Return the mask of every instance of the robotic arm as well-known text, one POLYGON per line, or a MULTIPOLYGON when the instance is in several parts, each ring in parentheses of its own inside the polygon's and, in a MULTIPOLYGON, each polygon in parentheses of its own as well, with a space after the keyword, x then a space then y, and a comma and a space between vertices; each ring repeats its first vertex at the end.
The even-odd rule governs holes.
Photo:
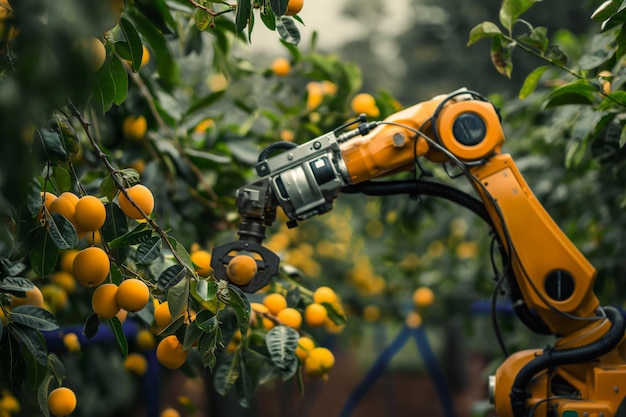
POLYGON ((345 126, 300 145, 284 142, 276 142, 261 153, 256 169, 259 179, 237 190, 236 201, 242 220, 239 232, 240 240, 216 247, 211 261, 217 277, 226 279, 225 268, 233 251, 250 251, 259 255, 257 276, 241 290, 253 292, 265 286, 278 269, 279 257, 262 246, 266 228, 275 221, 277 207, 281 207, 288 219, 288 227, 295 227, 298 222, 332 210, 334 200, 342 193, 355 192, 376 195, 399 193, 428 193, 440 195, 472 209, 493 227, 501 244, 506 266, 503 276, 518 316, 532 331, 556 336, 554 347, 516 352, 508 357, 489 381, 491 397, 499 417, 518 417, 538 415, 569 417, 626 417, 626 365, 623 317, 614 307, 601 307, 593 291, 596 270, 560 229, 533 194, 510 155, 501 153, 504 136, 497 109, 481 95, 463 89, 409 107, 381 121, 369 122, 360 116, 357 128, 345 131, 345 126), (478 197, 472 197, 456 190, 423 181, 380 180, 394 173, 414 170, 418 157, 453 166, 469 180, 478 197))

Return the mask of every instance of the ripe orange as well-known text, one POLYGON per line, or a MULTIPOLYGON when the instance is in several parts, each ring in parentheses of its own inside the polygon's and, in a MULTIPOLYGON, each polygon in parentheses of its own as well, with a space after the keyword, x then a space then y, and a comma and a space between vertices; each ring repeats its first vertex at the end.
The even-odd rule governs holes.
POLYGON ((178 369, 185 363, 187 356, 187 351, 183 350, 183 346, 179 341, 175 335, 169 335, 161 340, 157 346, 156 357, 160 364, 169 369, 178 369))
POLYGON ((369 116, 373 117, 377 117, 381 114, 376 104, 376 100, 371 94, 367 93, 360 93, 353 98, 351 102, 351 107, 354 113, 359 114, 363 113, 369 116))
POLYGON ((69 352, 76 352, 80 351, 81 346, 80 343, 78 336, 74 333, 68 333, 63 336, 63 343, 69 352))
POLYGON ((64 192, 52 201, 48 209, 52 213, 58 213, 62 215, 73 224, 75 225, 75 211, 76 205, 79 199, 76 195, 70 192, 64 192))
POLYGON ((422 322, 422 318, 420 314, 412 311, 407 316, 405 320, 405 324, 409 327, 412 328, 416 328, 421 326, 422 322))
POLYGON ((306 106, 307 110, 311 111, 318 107, 322 103, 323 99, 323 89, 322 85, 318 82, 311 81, 306 86, 307 95, 306 100, 306 106))
MULTIPOLYGON (((42 198, 43 204, 48 211, 50 210, 50 206, 53 201, 58 197, 54 194, 49 192, 42 192, 40 193, 42 198)), ((38 211, 38 220, 41 220, 41 218, 43 210, 38 211)), ((0 28, 1 30, 1 26, 0 24, 0 28)), ((1 11, 1 6, 0 9, 1 11)), ((1 37, 1 32, 0 35, 1 37)))
POLYGON ((299 329, 301 325, 302 321, 302 314, 297 310, 293 308, 288 307, 283 309, 276 315, 278 320, 282 322, 285 325, 291 327, 295 329, 299 329))
MULTIPOLYGON (((125 190, 129 196, 142 211, 148 216, 151 214, 154 208, 154 197, 151 191, 145 186, 141 184, 137 184, 125 190)), ((124 193, 120 193, 118 197, 119 205, 121 209, 127 217, 134 219, 142 219, 143 217, 142 213, 131 203, 124 193)))
POLYGON ((75 256, 73 264, 73 272, 75 279, 83 285, 88 288, 99 285, 106 279, 110 271, 110 261, 106 252, 102 249, 98 247, 89 247, 82 250, 75 256))
POLYGON ((291 65, 289 59, 282 57, 278 57, 273 60, 271 65, 271 69, 273 73, 277 76, 286 76, 290 73, 291 69, 291 65))
POLYGON ((299 338, 295 353, 301 361, 304 361, 310 354, 315 347, 315 342, 311 338, 304 336, 299 338))
POLYGON ((60 264, 61 270, 65 271, 69 273, 73 273, 73 265, 74 259, 79 252, 79 249, 71 249, 61 252, 60 259, 60 264))
POLYGON ((236 285, 246 285, 253 279, 258 269, 256 261, 251 257, 247 255, 236 255, 229 262, 226 269, 226 274, 229 280, 236 285))
POLYGON ((117 302, 121 308, 129 312, 136 312, 144 308, 148 303, 150 296, 150 292, 148 286, 142 280, 134 278, 130 278, 121 282, 117 291, 116 296, 117 302))
POLYGON ((328 316, 328 313, 326 309, 323 305, 316 303, 312 303, 305 307, 304 318, 307 325, 311 327, 318 327, 324 325, 328 316))
POLYGON ((92 309, 99 317, 106 320, 115 316, 120 310, 120 306, 115 298, 118 291, 118 285, 111 283, 106 283, 97 287, 92 296, 92 309))
POLYGON ((84 61, 87 66, 95 73, 102 67, 106 59, 107 54, 106 49, 102 41, 97 38, 83 38, 75 41, 73 45, 73 49, 84 61))
POLYGON ((172 323, 173 319, 171 313, 169 309, 169 305, 168 301, 163 301, 165 302, 159 304, 155 307, 154 314, 154 319, 157 326, 160 331, 172 323))
POLYGON ((300 12, 303 7, 304 0, 289 0, 286 12, 285 13, 286 16, 291 16, 295 15, 300 12))
POLYGON ((433 292, 430 288, 426 287, 420 287, 414 291, 412 298, 414 303, 418 307, 426 307, 432 305, 434 301, 435 297, 433 292))
POLYGON ((128 115, 124 120, 122 124, 122 131, 123 135, 126 139, 133 140, 139 140, 143 139, 147 131, 147 119, 142 115, 135 116, 133 115, 128 115))
POLYGON ((139 376, 144 375, 147 369, 148 365, 147 360, 145 356, 139 353, 133 352, 134 353, 129 353, 124 362, 124 366, 126 370, 139 376))
POLYGON ((312 349, 309 355, 305 360, 304 364, 306 373, 312 377, 317 377, 325 375, 333 366, 335 362, 335 358, 333 354, 329 349, 322 347, 317 347, 312 349))
POLYGON ((263 300, 263 305, 268 309, 271 314, 276 315, 282 310, 286 308, 287 304, 285 297, 278 293, 274 293, 266 296, 263 300))
POLYGON ((57 271, 50 275, 50 281, 54 284, 65 290, 66 292, 70 294, 74 292, 76 288, 76 281, 74 277, 71 273, 64 271, 66 270, 60 270, 62 271, 57 271))
POLYGON ((18 306, 24 305, 28 305, 40 307, 44 307, 44 299, 43 294, 39 287, 35 286, 35 287, 31 289, 26 291, 26 297, 18 297, 14 295, 11 298, 11 307, 14 308, 18 306))
POLYGON ((121 20, 124 8, 124 0, 109 0, 110 8, 106 10, 102 18, 102 31, 104 32, 112 30, 121 20))
POLYGON ((166 408, 161 412, 159 417, 181 417, 180 413, 175 409, 173 408, 166 408))
POLYGON ((136 340, 138 348, 142 350, 149 350, 155 347, 155 338, 153 334, 150 330, 144 329, 140 329, 137 333, 136 340))
POLYGON ((211 259, 211 255, 208 251, 199 249, 195 251, 191 252, 190 257, 194 265, 195 270, 200 276, 205 277, 209 275, 213 270, 210 265, 211 259))
POLYGON ((332 288, 325 286, 323 286, 316 289, 313 294, 313 301, 320 304, 325 302, 331 304, 338 302, 338 296, 332 288))
POLYGON ((70 389, 66 387, 58 387, 50 392, 48 396, 48 407, 50 412, 56 417, 63 417, 68 415, 73 412, 76 407, 76 397, 74 392, 70 389))
POLYGON ((106 211, 103 203, 97 198, 91 195, 87 195, 80 198, 76 204, 75 209, 75 223, 80 231, 84 231, 95 232, 103 226, 106 218, 106 211))

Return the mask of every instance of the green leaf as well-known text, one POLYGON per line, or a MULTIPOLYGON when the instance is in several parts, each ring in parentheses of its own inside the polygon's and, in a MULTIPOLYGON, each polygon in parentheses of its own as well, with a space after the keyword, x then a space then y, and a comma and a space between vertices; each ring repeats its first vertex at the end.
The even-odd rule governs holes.
POLYGON ((102 68, 94 75, 93 97, 100 111, 103 115, 110 109, 113 104, 115 96, 115 82, 110 70, 111 60, 107 60, 102 68))
POLYGON ((197 322, 194 320, 186 327, 183 339, 183 349, 186 350, 190 349, 200 338, 204 333, 198 326, 197 322))
POLYGON ((68 161, 69 157, 67 153, 61 137, 58 132, 45 129, 37 129, 35 135, 34 144, 34 148, 40 150, 46 159, 53 163, 64 163, 68 161))
POLYGON ((63 363, 58 356, 54 353, 50 353, 48 356, 48 368, 58 384, 61 385, 65 376, 65 367, 63 363))
POLYGON ((511 33, 514 25, 519 17, 536 3, 541 0, 503 0, 499 14, 499 18, 502 25, 511 33))
POLYGON ((113 57, 111 61, 110 72, 115 84, 113 103, 119 107, 126 99, 128 92, 128 75, 125 68, 123 64, 118 57, 113 57))
POLYGON ((212 300, 216 297, 217 293, 217 285, 216 281, 212 280, 203 280, 205 279, 192 283, 191 290, 193 294, 198 296, 201 300, 208 301, 212 300))
POLYGON ((140 37, 135 27, 132 22, 127 19, 123 17, 122 18, 119 25, 123 33, 128 45, 129 50, 130 58, 132 64, 131 69, 135 72, 139 71, 143 55, 143 45, 140 37))
POLYGON ((157 280, 157 284, 160 289, 166 290, 172 287, 182 280, 186 275, 186 269, 182 265, 178 264, 174 264, 161 273, 157 280))
POLYGON ((270 8, 264 8, 261 12, 260 14, 261 20, 266 27, 270 30, 272 31, 276 30, 276 16, 272 11, 270 8))
POLYGON ((290 327, 282 325, 278 325, 269 330, 266 336, 266 345, 273 363, 279 368, 284 369, 289 367, 292 361, 298 361, 295 351, 297 347, 299 336, 298 331, 290 327))
POLYGON ((322 304, 326 309, 328 314, 328 318, 335 324, 338 325, 342 325, 346 324, 347 320, 345 315, 340 311, 336 309, 336 307, 332 304, 331 303, 323 302, 322 304))
MULTIPOLYGON (((105 222, 100 231, 102 238, 105 242, 110 242, 119 237, 128 233, 128 218, 116 203, 105 203, 106 217, 105 222)), ((112 249, 113 257, 119 262, 123 262, 128 254, 128 248, 122 247, 123 248, 112 249)))
POLYGON ((593 104, 594 93, 598 90, 586 80, 578 80, 571 83, 559 87, 551 92, 546 99, 544 106, 546 108, 564 105, 579 104, 588 105, 593 104))
POLYGON ((186 116, 190 115, 198 111, 203 110, 212 105, 220 99, 224 94, 226 90, 211 93, 199 100, 194 101, 190 106, 185 113, 186 116))
POLYGON ((621 106, 626 107, 626 91, 617 90, 619 91, 614 91, 610 93, 608 97, 603 100, 600 104, 598 108, 599 110, 604 111, 617 109, 621 106))
POLYGON ((132 61, 132 57, 130 51, 130 47, 127 41, 116 41, 114 44, 114 48, 117 55, 124 60, 128 61, 132 61))
POLYGON ((182 261, 187 269, 192 272, 194 271, 193 263, 189 254, 185 247, 177 241, 174 237, 168 236, 168 240, 174 249, 174 250, 178 256, 182 261))
POLYGON ((532 46, 542 52, 544 54, 549 44, 549 40, 547 36, 547 27, 537 27, 532 30, 530 34, 520 36, 519 40, 532 46))
POLYGON ((100 320, 97 314, 93 312, 87 319, 83 327, 83 334, 88 340, 95 336, 98 330, 100 324, 100 320))
POLYGON ((212 373, 216 364, 217 360, 215 353, 217 346, 218 341, 221 340, 221 334, 219 326, 216 326, 214 330, 209 333, 205 333, 200 339, 198 349, 200 353, 201 362, 205 368, 209 368, 210 372, 212 373))
POLYGON ((500 28, 492 22, 486 21, 477 25, 471 29, 467 45, 469 46, 478 41, 482 39, 502 35, 500 28))
POLYGON ((46 375, 41 383, 37 389, 37 399, 40 410, 44 417, 49 417, 50 415, 48 405, 48 397, 50 390, 50 385, 53 379, 54 379, 53 375, 46 375))
POLYGON ((198 326, 198 328, 207 333, 212 333, 219 324, 217 315, 208 310, 202 310, 197 314, 195 322, 198 326))
POLYGON ((618 11, 623 1, 621 0, 607 0, 595 9, 591 16, 592 19, 599 22, 602 22, 608 19, 614 14, 618 11))
POLYGON ((29 255, 31 266, 34 272, 39 276, 44 276, 53 272, 56 266, 58 258, 58 249, 50 237, 48 233, 43 233, 37 241, 29 255))
POLYGON ((193 14, 193 19, 195 23, 196 27, 199 31, 204 31, 208 27, 212 20, 211 16, 204 10, 198 7, 196 7, 193 14))
POLYGON ((54 169, 54 178, 57 185, 57 189, 62 190, 70 190, 72 186, 72 178, 70 174, 67 170, 60 166, 56 166, 54 169))
POLYGON ((548 68, 548 66, 540 66, 532 71, 526 78, 519 93, 519 98, 522 100, 526 98, 535 91, 537 85, 541 77, 548 68))
POLYGON ((18 323, 31 328, 44 331, 55 330, 59 328, 58 322, 55 316, 45 309, 38 307, 29 305, 17 306, 11 310, 11 317, 13 322, 18 323))
POLYGON ((243 408, 250 408, 250 403, 254 395, 256 385, 248 371, 248 369, 244 360, 243 355, 238 355, 240 364, 239 362, 240 375, 235 382, 235 386, 239 403, 243 408))
POLYGON ((58 249, 69 249, 73 248, 77 245, 78 241, 77 233, 72 223, 62 215, 59 213, 52 213, 47 219, 47 230, 50 237, 58 249))
POLYGON ((125 359, 128 355, 128 343, 125 335, 123 329, 121 321, 115 316, 109 319, 109 324, 116 338, 116 340, 123 356, 125 359))
POLYGON ((147 223, 138 223, 132 230, 125 234, 114 239, 109 242, 109 247, 113 248, 117 248, 125 246, 128 246, 145 242, 149 240, 152 234, 152 230, 148 228, 147 223))
POLYGON ((136 263, 142 265, 146 265, 151 263, 161 255, 162 245, 162 240, 159 236, 154 236, 139 245, 136 251, 135 258, 136 263))
POLYGON ((494 66, 498 72, 510 78, 513 69, 512 58, 512 51, 513 45, 508 42, 503 36, 496 36, 492 38, 491 55, 491 59, 494 66))
POLYGON ((11 323, 9 326, 10 330, 14 335, 30 353, 39 365, 46 366, 47 364, 47 347, 44 338, 38 330, 18 324, 11 323))
POLYGON ((225 361, 219 364, 215 372, 214 379, 214 387, 219 394, 223 396, 230 390, 239 376, 238 355, 235 354, 230 361, 225 361))
POLYGON ((288 6, 289 0, 269 0, 270 2, 270 6, 273 13, 277 16, 281 16, 285 14, 288 6))
POLYGON ((100 194, 106 197, 110 201, 112 201, 117 193, 118 189, 115 181, 111 174, 105 177, 100 184, 99 190, 100 194))
POLYGON ((615 27, 622 26, 626 23, 626 8, 623 8, 614 14, 602 23, 602 31, 607 31, 615 27))
POLYGON ((300 33, 297 27, 293 18, 285 16, 282 16, 276 19, 276 24, 277 30, 282 39, 287 42, 296 45, 298 45, 301 39, 300 33))
POLYGON ((239 329, 241 333, 242 337, 245 337, 248 329, 250 314, 250 305, 247 299, 243 293, 240 289, 231 284, 228 284, 229 295, 228 302, 230 306, 234 309, 236 316, 239 329))
POLYGON ((251 13, 251 0, 237 0, 236 14, 235 21, 235 28, 237 33, 241 33, 248 23, 251 13))
POLYGON ((559 47, 555 45, 551 45, 548 49, 545 55, 550 61, 556 65, 567 65, 568 59, 566 55, 559 47))
POLYGON ((167 299, 169 307, 170 312, 172 317, 178 317, 182 315, 188 307, 189 289, 189 279, 181 279, 167 291, 167 299))
POLYGON ((6 277, 0 280, 0 292, 12 294, 22 298, 26 297, 26 291, 35 287, 32 280, 26 278, 20 277, 6 277))

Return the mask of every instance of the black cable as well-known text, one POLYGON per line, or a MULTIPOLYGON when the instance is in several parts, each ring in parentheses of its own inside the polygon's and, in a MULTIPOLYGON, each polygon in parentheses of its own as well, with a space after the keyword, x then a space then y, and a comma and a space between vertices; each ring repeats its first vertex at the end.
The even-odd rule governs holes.
POLYGON ((264 148, 260 153, 258 157, 258 162, 261 162, 267 159, 268 156, 273 152, 277 150, 285 150, 292 149, 298 146, 298 145, 292 142, 284 141, 277 141, 279 142, 274 142, 264 148))

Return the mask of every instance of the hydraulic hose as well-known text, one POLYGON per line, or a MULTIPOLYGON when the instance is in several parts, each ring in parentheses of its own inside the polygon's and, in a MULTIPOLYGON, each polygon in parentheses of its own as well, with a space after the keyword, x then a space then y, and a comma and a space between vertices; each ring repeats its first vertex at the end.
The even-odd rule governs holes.
POLYGON ((526 389, 532 378, 539 372, 554 366, 579 363, 589 361, 608 353, 618 345, 624 336, 625 326, 624 319, 621 314, 616 308, 610 307, 605 307, 604 310, 611 323, 611 327, 603 337, 592 343, 582 347, 558 350, 546 350, 541 355, 537 356, 523 367, 517 375, 512 386, 510 395, 513 414, 516 417, 526 417, 526 400, 528 396, 526 389))
POLYGON ((262 161, 266 160, 269 155, 276 150, 286 150, 295 148, 298 145, 292 142, 283 141, 279 141, 270 144, 263 149, 260 153, 258 157, 258 162, 262 162, 262 161))

